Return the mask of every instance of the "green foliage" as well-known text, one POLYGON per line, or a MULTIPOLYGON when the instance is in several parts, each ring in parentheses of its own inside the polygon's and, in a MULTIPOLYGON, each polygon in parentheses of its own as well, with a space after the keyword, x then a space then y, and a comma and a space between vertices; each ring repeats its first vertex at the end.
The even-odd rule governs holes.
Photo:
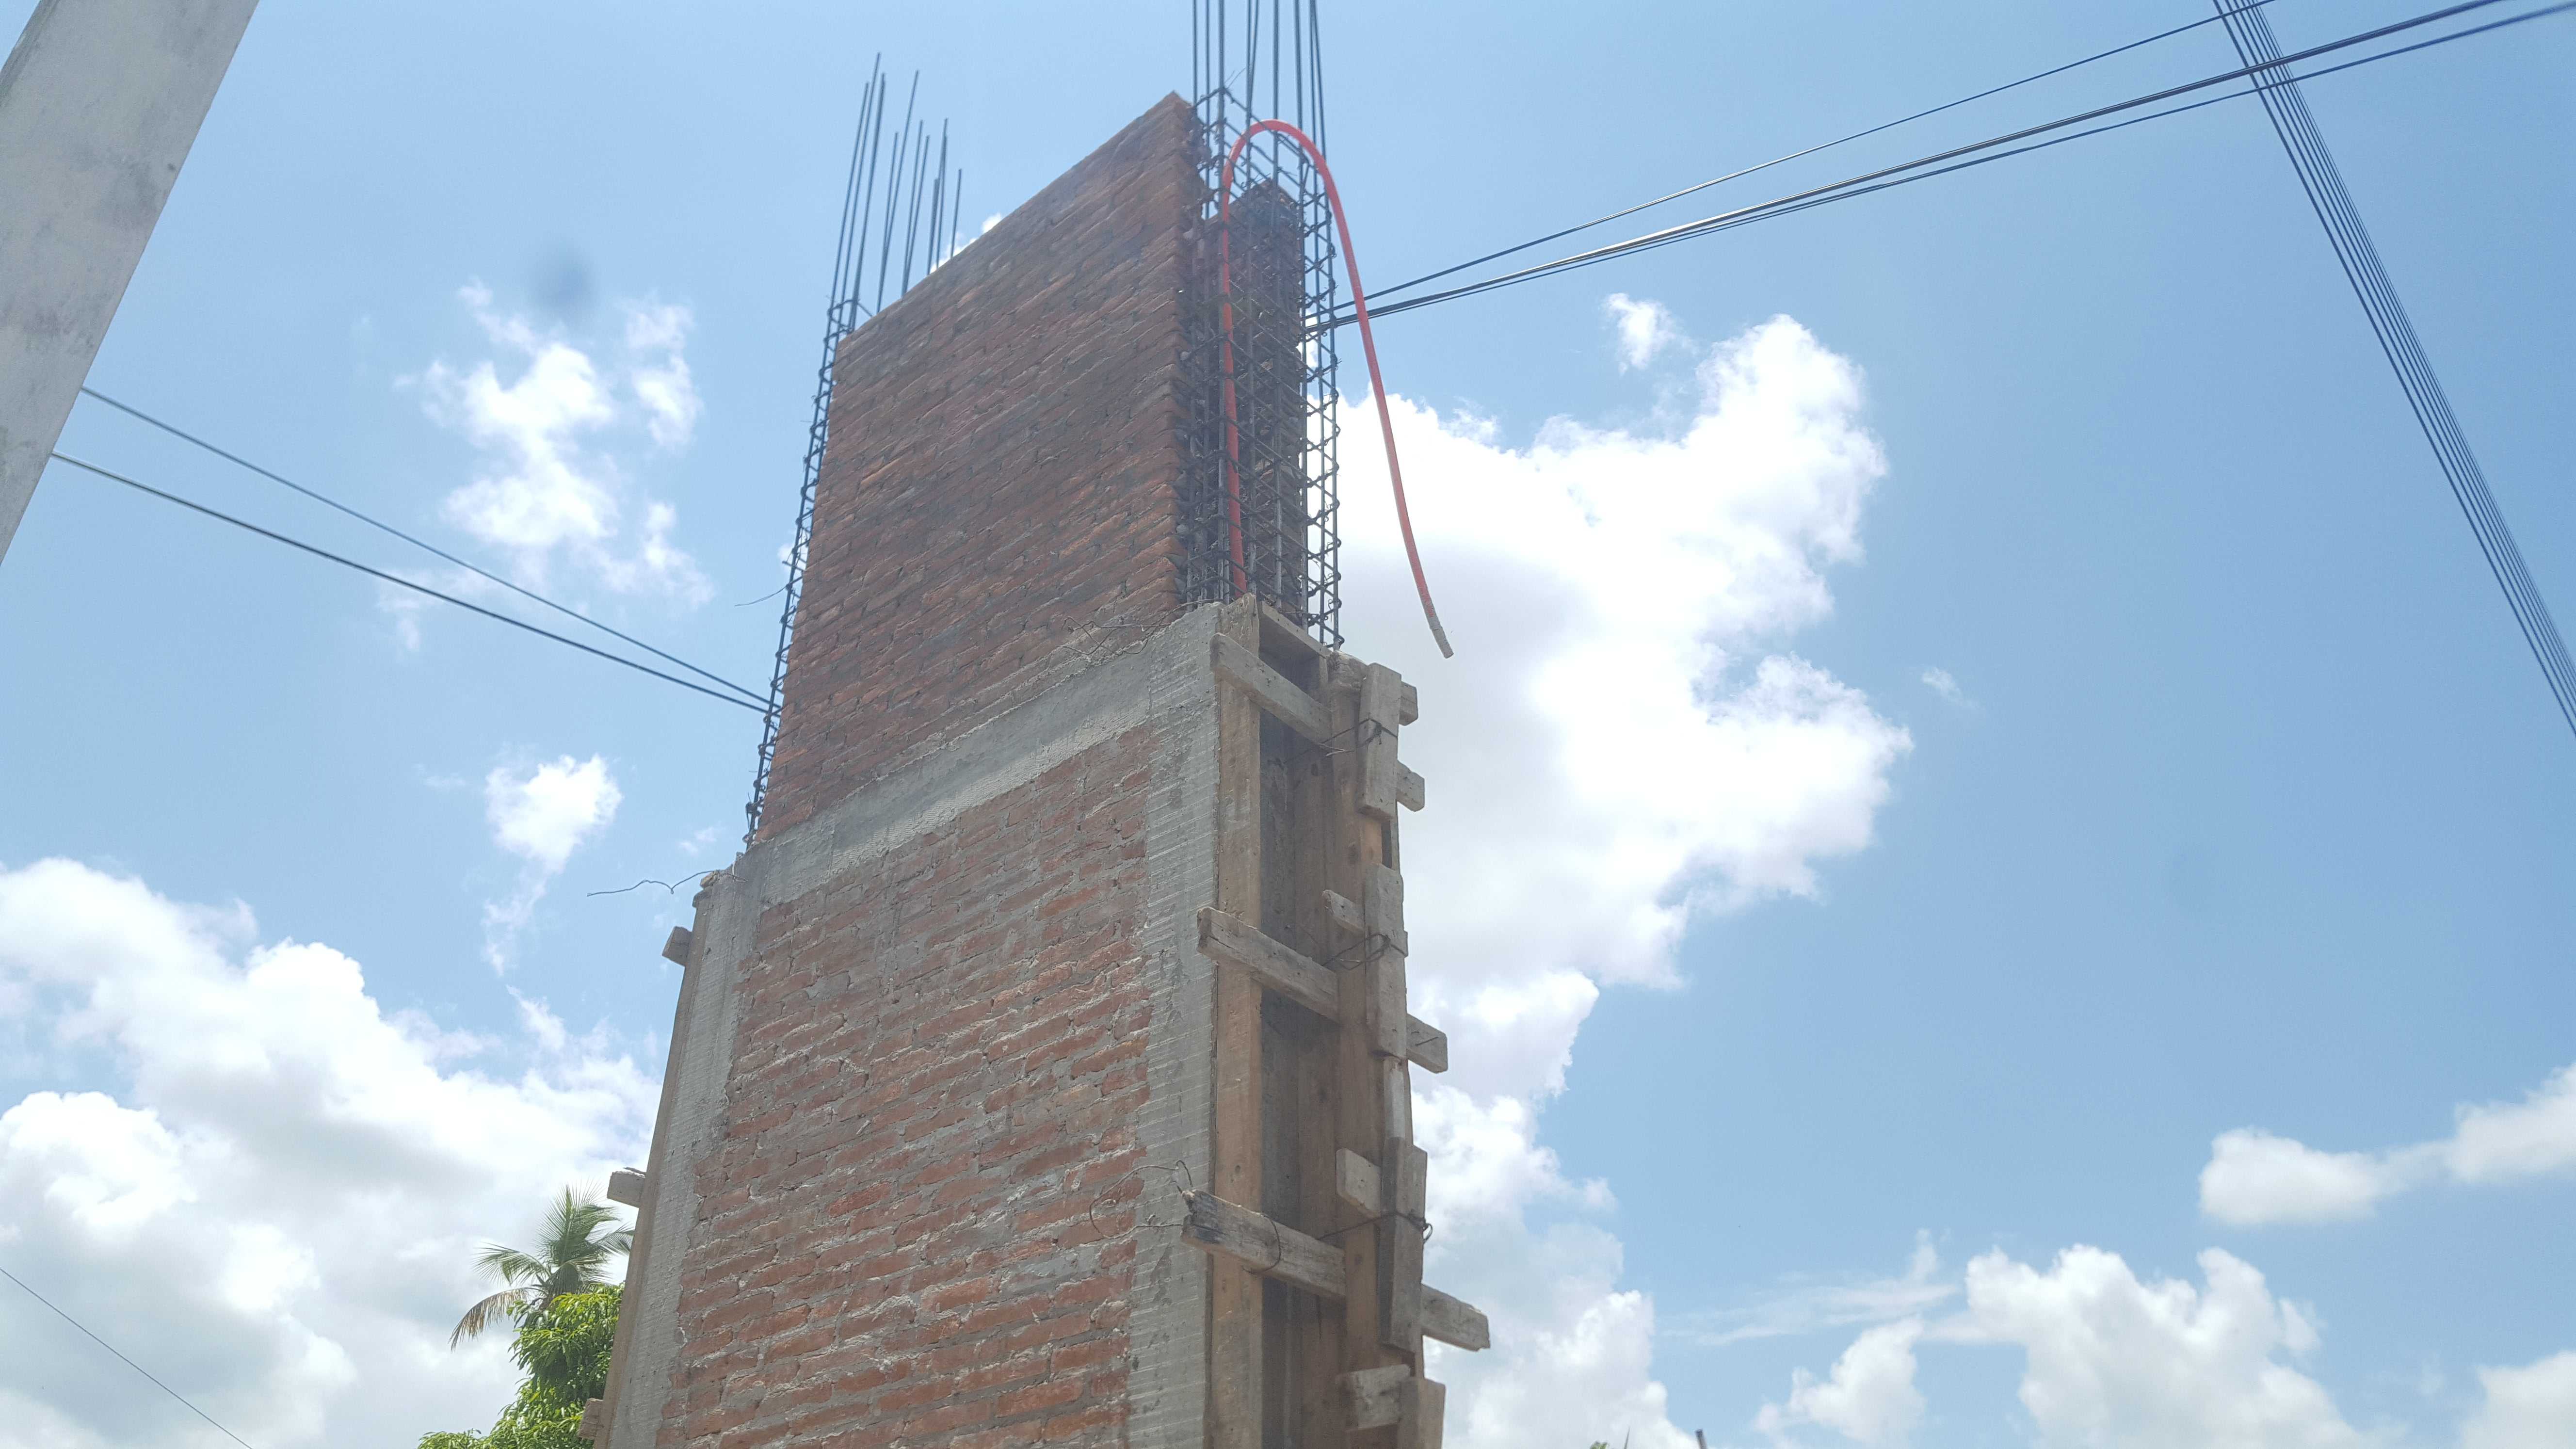
POLYGON ((423 1436, 417 1449, 593 1449, 576 1433, 584 1404, 604 1393, 621 1291, 614 1283, 583 1292, 565 1294, 544 1305, 522 1311, 511 1354, 529 1376, 489 1433, 439 1432, 423 1436))
POLYGON ((622 1289, 612 1283, 583 1293, 565 1295, 524 1321, 514 1341, 512 1355, 529 1374, 529 1387, 573 1404, 576 1412, 581 1404, 604 1393, 622 1289))

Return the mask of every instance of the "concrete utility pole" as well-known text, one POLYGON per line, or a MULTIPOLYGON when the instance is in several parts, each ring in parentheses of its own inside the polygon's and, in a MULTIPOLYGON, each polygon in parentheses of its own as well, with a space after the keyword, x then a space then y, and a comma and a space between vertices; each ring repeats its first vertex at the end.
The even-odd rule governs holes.
POLYGON ((0 74, 0 557, 4 554, 254 9, 256 0, 41 0, 0 74))

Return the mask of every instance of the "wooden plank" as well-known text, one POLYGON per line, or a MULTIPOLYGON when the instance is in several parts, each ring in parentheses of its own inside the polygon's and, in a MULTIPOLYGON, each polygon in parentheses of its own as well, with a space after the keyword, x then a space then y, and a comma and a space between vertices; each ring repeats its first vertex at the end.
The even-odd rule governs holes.
MULTIPOLYGON (((1326 1243, 1202 1190, 1184 1192, 1183 1238, 1256 1274, 1266 1275, 1323 1299, 1344 1300, 1344 1255, 1326 1243)), ((1426 1336, 1472 1352, 1490 1347, 1490 1325, 1481 1310, 1426 1284, 1421 1290, 1423 1331, 1426 1336)))
POLYGON ((1265 651, 1296 656, 1309 661, 1322 659, 1326 648, 1302 627, 1265 601, 1261 607, 1260 645, 1265 651))
POLYGON ((1449 1063, 1449 1042, 1444 1032, 1408 1015, 1407 1020, 1408 1041, 1406 1055, 1410 1061, 1433 1073, 1446 1073, 1449 1063))
POLYGON ((1205 906, 1198 912, 1200 950, 1212 959, 1241 968, 1261 986, 1329 1019, 1339 1018, 1338 986, 1329 970, 1243 922, 1230 912, 1205 906))
POLYGON ((1311 741, 1326 742, 1334 732, 1323 704, 1265 663, 1252 649, 1220 633, 1213 642, 1213 664, 1220 678, 1246 691, 1263 709, 1311 741))
POLYGON ((604 1194, 609 1200, 640 1209, 645 1201, 647 1182, 645 1173, 631 1169, 614 1170, 609 1176, 604 1194))
MULTIPOLYGON (((1214 1075, 1210 1150, 1211 1190, 1239 1202, 1261 1202, 1261 987, 1246 971, 1215 972, 1211 1050, 1214 1075)), ((1215 907, 1245 921, 1261 920, 1261 711, 1248 690, 1219 687, 1216 691, 1215 907)), ((1207 1442, 1211 1449, 1261 1449, 1263 1441, 1264 1297, 1259 1277, 1231 1261, 1210 1264, 1207 1442)), ((1224 608, 1218 627, 1219 640, 1249 652, 1259 645, 1258 601, 1246 598, 1224 608)))
POLYGON ((1418 813, 1426 807, 1426 781, 1419 773, 1399 764, 1397 768, 1397 779, 1395 795, 1398 805, 1418 813))
POLYGON ((1339 1299, 1344 1296, 1344 1255, 1333 1246, 1203 1190, 1184 1192, 1183 1237, 1199 1247, 1234 1261, 1250 1273, 1268 1276, 1323 1298, 1339 1299))
MULTIPOLYGON (((1363 772, 1358 751, 1344 750, 1325 756, 1329 796, 1326 885, 1351 902, 1363 900, 1369 871, 1389 858, 1388 827, 1357 809, 1363 772)), ((1344 1261, 1343 1336, 1344 1370, 1367 1370, 1398 1363, 1379 1342, 1377 1293, 1379 1233, 1363 1226, 1375 1211, 1348 1208, 1335 1226, 1344 1261)), ((1385 1075, 1365 1030, 1345 1030, 1334 1034, 1342 1088, 1335 1129, 1338 1145, 1366 1153, 1379 1152, 1385 1139, 1385 1075)), ((1330 656, 1326 693, 1339 727, 1361 736, 1360 707, 1370 671, 1349 656, 1330 656)), ((1345 1021, 1364 1022, 1370 1008, 1372 984, 1365 967, 1336 973, 1345 1021)))
POLYGON ((1357 1212, 1373 1215, 1383 1210, 1384 1198, 1380 1175, 1375 1164, 1357 1152, 1344 1148, 1337 1152, 1337 1190, 1341 1199, 1357 1212))
POLYGON ((675 926, 671 930, 661 950, 662 957, 686 968, 694 936, 688 927, 675 926))
POLYGON ((1362 904, 1364 918, 1371 936, 1383 938, 1387 944, 1373 954, 1373 959, 1363 968, 1370 976, 1371 998, 1366 1026, 1372 1049, 1380 1057, 1403 1060, 1409 1048, 1406 1006, 1405 939, 1403 924, 1403 884, 1401 874, 1380 864, 1368 872, 1362 904))
POLYGON ((1421 1290, 1422 1310, 1421 1326, 1424 1336, 1463 1349, 1480 1352, 1490 1346, 1490 1328, 1486 1316, 1473 1306, 1426 1284, 1421 1290))
POLYGON ((1423 1264, 1424 1234, 1420 1225, 1426 1209, 1427 1153, 1408 1142, 1390 1142, 1383 1160, 1391 1165, 1393 1181, 1385 1203, 1387 1238, 1381 1250, 1385 1303, 1381 1321, 1382 1343, 1407 1355, 1419 1355, 1422 1332, 1423 1264))
POLYGON ((1382 665, 1367 665, 1362 676, 1359 707, 1358 749, 1361 765, 1357 803, 1361 812, 1382 821, 1393 821, 1397 807, 1398 694, 1402 683, 1396 672, 1382 665))
MULTIPOLYGON (((1218 908, 1204 906, 1198 914, 1201 952, 1218 962, 1238 967, 1252 977, 1257 984, 1331 1021, 1341 1019, 1340 985, 1333 972, 1218 908)), ((1444 1032, 1407 1015, 1403 1056, 1434 1072, 1447 1071, 1448 1043, 1444 1032)))
POLYGON ((1445 1389, 1442 1384, 1416 1376, 1398 1387, 1396 1449, 1441 1449, 1445 1414, 1445 1389))
POLYGON ((1321 892, 1326 915, 1334 926, 1354 937, 1366 935, 1365 921, 1359 904, 1348 897, 1331 890, 1321 892))
POLYGON ((1354 1431, 1385 1427, 1397 1424, 1399 1416, 1398 1396, 1402 1386, 1416 1376, 1410 1364, 1393 1364, 1377 1368, 1354 1371, 1340 1376, 1345 1402, 1346 1426, 1354 1431))

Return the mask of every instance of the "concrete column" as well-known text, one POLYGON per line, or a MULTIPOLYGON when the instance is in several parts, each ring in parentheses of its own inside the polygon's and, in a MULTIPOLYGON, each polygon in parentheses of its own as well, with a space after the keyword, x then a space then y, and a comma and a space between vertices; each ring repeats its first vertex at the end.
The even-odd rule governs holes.
POLYGON ((0 74, 0 557, 4 554, 253 11, 256 0, 41 0, 0 74))

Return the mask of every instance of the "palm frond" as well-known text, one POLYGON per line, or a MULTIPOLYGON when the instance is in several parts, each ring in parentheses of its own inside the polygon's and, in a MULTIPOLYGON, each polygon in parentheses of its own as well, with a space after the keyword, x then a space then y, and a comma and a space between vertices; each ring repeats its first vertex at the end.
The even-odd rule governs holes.
POLYGON ((533 1252, 489 1243, 476 1258, 478 1268, 512 1286, 471 1308, 451 1339, 451 1346, 482 1331, 504 1313, 517 1314, 549 1307, 559 1298, 600 1288, 609 1282, 604 1269, 610 1257, 631 1252, 633 1231, 623 1226, 614 1207, 584 1197, 567 1186, 549 1206, 538 1246, 533 1252))
POLYGON ((477 1336, 505 1318, 514 1318, 526 1307, 529 1289, 511 1288, 488 1296, 467 1310, 451 1335, 451 1348, 457 1346, 465 1337, 477 1336))
POLYGON ((477 1266, 485 1272, 515 1286, 526 1287, 541 1283, 553 1271, 553 1265, 539 1257, 520 1250, 496 1244, 487 1244, 476 1260, 477 1266))

